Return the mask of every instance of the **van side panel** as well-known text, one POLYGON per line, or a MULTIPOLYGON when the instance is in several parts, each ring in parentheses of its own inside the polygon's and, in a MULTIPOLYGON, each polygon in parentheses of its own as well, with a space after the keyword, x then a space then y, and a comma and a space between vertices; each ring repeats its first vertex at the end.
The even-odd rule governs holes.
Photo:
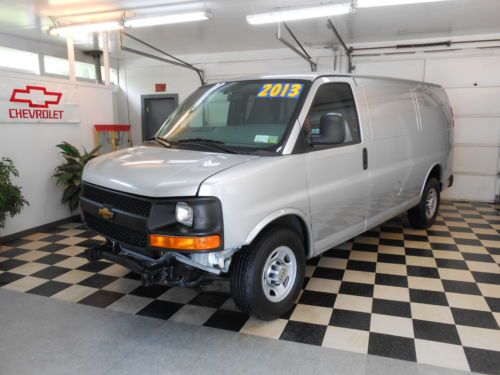
POLYGON ((356 80, 363 91, 370 114, 370 123, 371 137, 369 147, 369 168, 371 176, 371 201, 367 224, 367 228, 375 226, 417 204, 428 174, 435 165, 439 165, 442 171, 441 182, 447 182, 451 173, 452 143, 451 114, 446 94, 442 88, 424 83, 373 78, 358 78, 356 80))
POLYGON ((422 166, 428 170, 435 164, 439 163, 441 170, 441 180, 444 190, 447 186, 448 180, 452 172, 453 148, 453 137, 452 118, 450 106, 446 93, 442 88, 422 84, 417 87, 414 93, 420 117, 421 131, 421 136, 419 140, 419 148, 423 150, 420 155, 422 166))
POLYGON ((365 101, 370 113, 370 138, 368 146, 368 168, 370 172, 371 184, 371 200, 368 218, 376 217, 384 213, 388 213, 416 196, 418 190, 416 181, 422 177, 414 175, 417 168, 416 156, 421 153, 414 141, 419 132, 418 116, 412 91, 415 87, 415 83, 403 81, 372 78, 361 78, 356 80, 364 93, 365 101))

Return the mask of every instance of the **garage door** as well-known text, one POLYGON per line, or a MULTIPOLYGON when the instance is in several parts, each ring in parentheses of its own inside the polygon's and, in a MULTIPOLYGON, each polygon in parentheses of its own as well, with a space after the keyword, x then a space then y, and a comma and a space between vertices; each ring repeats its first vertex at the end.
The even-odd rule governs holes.
POLYGON ((497 175, 500 163, 500 69, 500 56, 455 56, 432 58, 420 54, 421 58, 409 59, 378 58, 374 59, 355 60, 356 74, 388 76, 426 81, 440 84, 446 89, 455 113, 455 139, 454 174, 456 178, 454 187, 445 192, 444 197, 449 199, 464 200, 493 201, 498 193, 499 181, 497 175))

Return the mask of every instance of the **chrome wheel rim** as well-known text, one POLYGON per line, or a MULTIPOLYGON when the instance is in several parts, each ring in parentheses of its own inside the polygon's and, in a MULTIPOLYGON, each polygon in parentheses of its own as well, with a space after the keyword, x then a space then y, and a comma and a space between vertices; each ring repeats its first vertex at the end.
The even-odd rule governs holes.
POLYGON ((427 219, 431 219, 434 215, 436 211, 438 198, 437 191, 433 188, 431 188, 428 193, 425 204, 425 211, 426 217, 427 219))
POLYGON ((297 273, 297 261, 294 253, 291 248, 284 246, 280 246, 272 251, 265 264, 262 277, 262 284, 264 293, 267 299, 275 303, 282 301, 290 294, 296 279, 297 273))

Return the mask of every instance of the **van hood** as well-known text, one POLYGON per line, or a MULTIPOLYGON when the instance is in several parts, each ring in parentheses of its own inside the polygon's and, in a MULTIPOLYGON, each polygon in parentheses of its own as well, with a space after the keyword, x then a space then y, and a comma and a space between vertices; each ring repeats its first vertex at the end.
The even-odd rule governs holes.
POLYGON ((148 197, 163 197, 192 196, 196 195, 200 184, 209 177, 219 172, 258 157, 253 155, 244 155, 220 153, 215 153, 150 146, 139 146, 115 152, 98 157, 92 160, 85 166, 82 181, 115 190, 148 197))

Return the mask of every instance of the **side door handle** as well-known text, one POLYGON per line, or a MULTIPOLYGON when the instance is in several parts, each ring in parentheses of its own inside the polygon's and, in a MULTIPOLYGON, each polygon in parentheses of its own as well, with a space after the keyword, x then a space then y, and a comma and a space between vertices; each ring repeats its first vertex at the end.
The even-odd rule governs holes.
POLYGON ((368 155, 367 148, 363 148, 363 157, 362 155, 363 163, 363 168, 365 171, 368 167, 368 155))

